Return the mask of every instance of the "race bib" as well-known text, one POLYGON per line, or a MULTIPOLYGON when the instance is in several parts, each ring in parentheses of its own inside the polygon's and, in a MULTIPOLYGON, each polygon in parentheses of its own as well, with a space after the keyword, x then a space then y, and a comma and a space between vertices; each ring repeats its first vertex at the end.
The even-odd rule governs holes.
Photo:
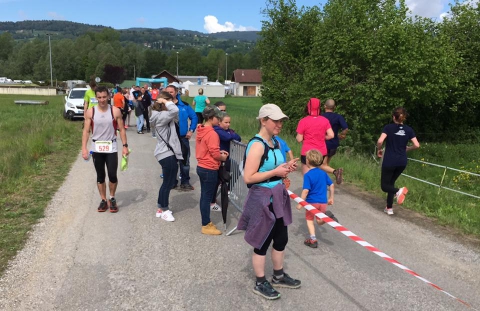
POLYGON ((95 146, 95 152, 100 153, 112 153, 113 149, 113 142, 111 141, 96 141, 94 142, 95 146))

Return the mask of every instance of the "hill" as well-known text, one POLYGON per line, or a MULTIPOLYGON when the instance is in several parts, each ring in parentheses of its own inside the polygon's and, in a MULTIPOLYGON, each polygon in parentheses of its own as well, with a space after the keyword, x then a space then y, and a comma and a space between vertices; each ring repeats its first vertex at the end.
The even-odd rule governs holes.
MULTIPOLYGON (((120 42, 126 44, 130 42, 141 44, 152 49, 167 50, 172 48, 172 46, 181 47, 210 47, 223 49, 227 51, 231 47, 248 49, 253 46, 258 38, 258 33, 254 31, 250 31, 242 32, 238 31, 207 34, 196 31, 186 30, 179 30, 172 28, 160 28, 156 29, 146 28, 130 28, 126 29, 114 29, 120 33, 120 42)), ((92 25, 67 21, 45 20, 13 22, 0 22, 0 33, 9 31, 15 40, 31 40, 37 38, 43 40, 48 39, 47 33, 53 33, 52 40, 65 39, 73 39, 91 32, 99 32, 104 30, 113 28, 100 25, 92 25)))

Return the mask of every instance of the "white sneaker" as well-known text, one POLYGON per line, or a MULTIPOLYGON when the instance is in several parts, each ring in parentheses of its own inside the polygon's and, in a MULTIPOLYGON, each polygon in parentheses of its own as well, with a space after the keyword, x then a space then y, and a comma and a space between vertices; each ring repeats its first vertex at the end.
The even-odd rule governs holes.
POLYGON ((161 213, 161 219, 162 219, 169 222, 173 222, 175 219, 172 214, 172 211, 170 210, 168 210, 161 213))
POLYGON ((158 218, 160 218, 162 215, 162 210, 161 209, 157 209, 156 216, 158 218))
POLYGON ((216 202, 214 205, 210 205, 210 210, 213 211, 220 212, 222 211, 221 206, 219 206, 216 202))
POLYGON ((384 212, 388 214, 388 215, 392 215, 394 214, 393 209, 394 208, 387 208, 387 206, 384 210, 384 212))

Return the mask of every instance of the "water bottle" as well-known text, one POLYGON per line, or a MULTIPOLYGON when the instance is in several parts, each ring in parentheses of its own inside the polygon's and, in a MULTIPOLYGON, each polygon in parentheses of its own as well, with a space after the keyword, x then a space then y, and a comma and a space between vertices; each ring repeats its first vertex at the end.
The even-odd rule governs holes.
POLYGON ((90 151, 88 155, 88 157, 85 161, 84 159, 85 162, 89 162, 90 159, 93 153, 93 151, 90 151))

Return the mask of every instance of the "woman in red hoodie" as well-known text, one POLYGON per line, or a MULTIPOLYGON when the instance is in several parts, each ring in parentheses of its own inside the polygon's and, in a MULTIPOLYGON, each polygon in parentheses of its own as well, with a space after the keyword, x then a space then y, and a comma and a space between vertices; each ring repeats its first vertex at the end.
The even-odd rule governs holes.
MULTIPOLYGON (((301 153, 302 173, 304 174, 308 171, 308 167, 306 165, 306 153, 313 148, 319 150, 324 157, 327 155, 327 149, 325 141, 333 138, 334 134, 329 121, 324 117, 320 115, 320 100, 317 98, 311 98, 307 104, 305 111, 306 116, 299 121, 296 130, 297 134, 296 138, 298 142, 302 143, 301 153)), ((338 172, 326 172, 328 173, 332 173, 336 176, 338 172)))
POLYGON ((215 194, 217 188, 218 172, 221 162, 226 160, 228 156, 228 152, 220 150, 220 140, 218 135, 215 131, 213 127, 219 124, 222 113, 217 107, 208 105, 202 112, 205 123, 197 126, 196 147, 197 171, 200 181, 201 188, 200 207, 202 222, 202 226, 201 233, 209 235, 220 235, 221 233, 210 220, 210 203, 215 194))

